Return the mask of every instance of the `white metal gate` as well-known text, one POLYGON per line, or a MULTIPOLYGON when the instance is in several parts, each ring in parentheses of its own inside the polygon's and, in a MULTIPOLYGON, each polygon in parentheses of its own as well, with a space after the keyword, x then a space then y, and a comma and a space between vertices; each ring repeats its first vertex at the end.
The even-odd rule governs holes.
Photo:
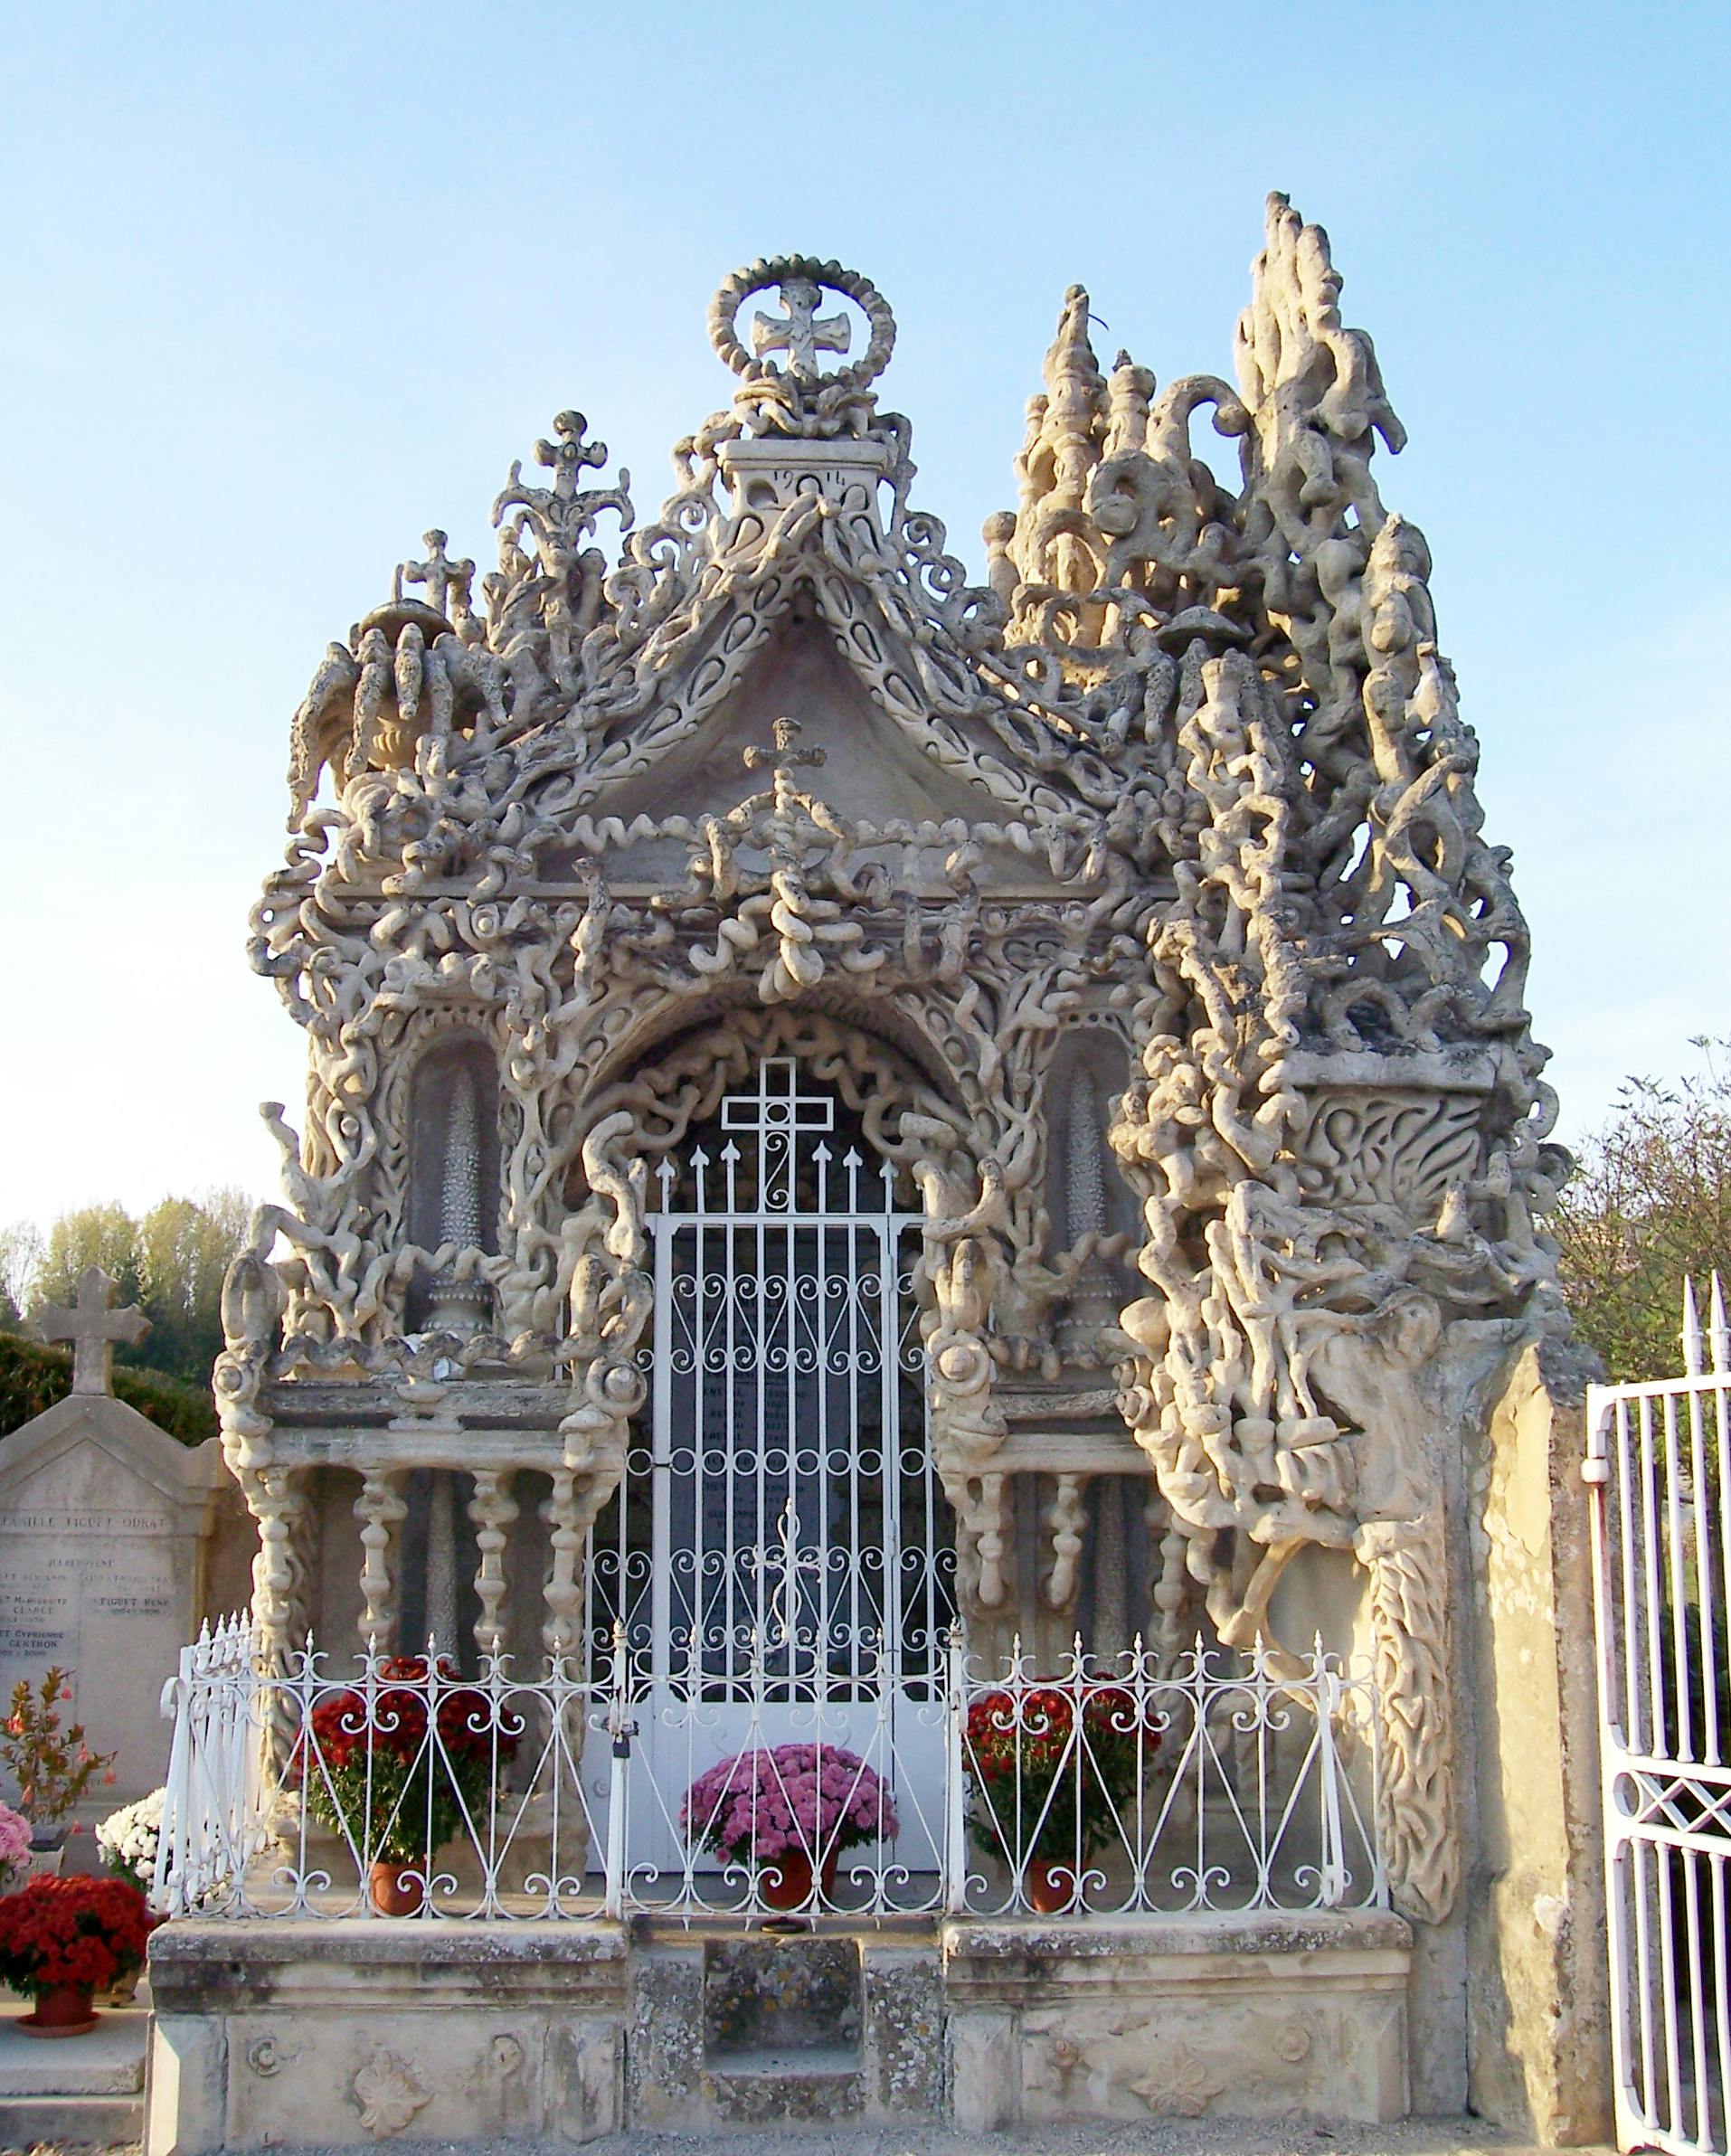
POLYGON ((661 1802, 632 1804, 633 1868, 674 1863, 678 1799, 699 1772, 740 1749, 799 1740, 820 1719, 827 1744, 893 1746, 903 1784, 904 1864, 936 1868, 937 1849, 917 1823, 941 1819, 942 1641, 951 1616, 952 1534, 925 1439, 922 1353, 912 1287, 922 1215, 897 1207, 894 1168, 879 1159, 830 1092, 804 1089, 792 1058, 764 1058, 755 1092, 724 1098, 717 1126, 656 1169, 651 1228, 656 1292, 648 1443, 633 1446, 619 1504, 601 1524, 591 1564, 596 1613, 622 1621, 640 1687, 633 1773, 648 1778, 661 1802))
POLYGON ((1589 1388, 1586 1478, 1592 1491, 1617 2131, 1620 2146, 1726 2155, 1727 2089, 1731 2087, 1731 1995, 1727 1992, 1731 1838, 1731 1337, 1717 1273, 1705 1340, 1691 1287, 1684 1300, 1684 1377, 1656 1383, 1589 1388))

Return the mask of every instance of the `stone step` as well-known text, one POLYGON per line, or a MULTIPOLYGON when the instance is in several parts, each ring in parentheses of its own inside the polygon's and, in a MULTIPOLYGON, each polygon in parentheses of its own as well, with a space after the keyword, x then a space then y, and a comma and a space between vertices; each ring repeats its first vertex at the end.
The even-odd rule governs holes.
POLYGON ((138 2141, 143 2130, 143 2088, 147 2013, 142 2005, 102 2010, 97 2028, 80 2038, 38 2038, 18 2030, 17 2022, 31 2008, 22 2000, 0 2009, 0 2148, 26 2148, 40 2142, 104 2144, 138 2141))
POLYGON ((25 2151, 48 2142, 61 2147, 107 2147, 142 2142, 144 2123, 144 2100, 141 2093, 136 2095, 83 2096, 56 2095, 0 2098, 0 2148, 25 2151))
POLYGON ((712 2064, 705 2074, 717 2118, 728 2125, 773 2126, 804 2124, 842 2125, 862 2118, 866 2106, 865 2076, 856 2053, 807 2050, 765 2051, 712 2064))
POLYGON ((812 2132, 905 2130, 909 2121, 924 2127, 941 2115, 943 2101, 941 1972, 935 1944, 848 1933, 673 1938, 638 1949, 625 2054, 625 2116, 635 2126, 689 2134, 812 2132))

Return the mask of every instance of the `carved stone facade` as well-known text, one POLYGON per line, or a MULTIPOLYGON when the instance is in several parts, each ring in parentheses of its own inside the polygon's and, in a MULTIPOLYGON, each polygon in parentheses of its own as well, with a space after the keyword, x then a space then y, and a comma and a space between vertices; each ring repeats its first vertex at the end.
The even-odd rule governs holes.
POLYGON ((1320 1624, 1374 1653, 1381 1690, 1385 1838, 1401 1910, 1436 1925, 1458 1900, 1465 1848, 1450 1656, 1463 1543, 1447 1516, 1483 1385, 1513 1351, 1563 1327, 1543 1215, 1564 1163, 1523 1001, 1528 933, 1472 788, 1479 752, 1436 642, 1424 537, 1381 502, 1372 454, 1403 444, 1367 337, 1343 326, 1327 238, 1274 196, 1237 341, 1237 383, 1097 363, 1083 291, 1068 294, 979 587, 912 498, 911 426, 875 399, 895 326, 873 287, 831 262, 761 261, 723 285, 709 322, 735 396, 675 449, 677 491, 646 527, 581 413, 563 412, 494 503, 499 565, 478 581, 440 533, 318 669, 293 725, 289 854, 254 913, 251 956, 309 1037, 305 1132, 268 1107, 286 1182, 229 1279, 218 1385, 227 1457, 260 1525, 255 1608, 273 1638, 402 1636, 407 1593, 487 1646, 572 1651, 582 1629, 585 1537, 618 1486, 645 1392, 652 1302, 645 1232, 655 1170, 771 1057, 788 1057, 856 1118, 924 1225, 917 1274, 930 1446, 956 1522, 959 1600, 976 1643, 1158 1641, 1304 1646, 1320 1624))

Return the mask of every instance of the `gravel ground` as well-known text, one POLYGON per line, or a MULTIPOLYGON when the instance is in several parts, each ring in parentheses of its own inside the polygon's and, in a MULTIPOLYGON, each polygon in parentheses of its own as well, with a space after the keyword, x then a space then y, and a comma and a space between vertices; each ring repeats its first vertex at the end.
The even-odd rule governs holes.
MULTIPOLYGON (((703 2136, 627 2132, 585 2144, 585 2156, 765 2156, 764 2142, 773 2143, 772 2156, 1536 2156, 1474 2118, 1414 2120, 1386 2127, 1311 2125, 1301 2121, 1171 2121, 1145 2124, 1054 2127, 1026 2133, 970 2133, 933 2126, 930 2131, 781 2128, 703 2136)), ((396 2156, 550 2156, 551 2151, 569 2151, 571 2143, 503 2139, 465 2143, 405 2139, 392 2142, 396 2156)), ((137 2144, 115 2144, 102 2151, 79 2144, 41 2143, 27 2151, 0 2148, 0 2156, 140 2156, 137 2144)), ((338 2156, 335 2149, 312 2146, 274 2150, 271 2156, 338 2156)))

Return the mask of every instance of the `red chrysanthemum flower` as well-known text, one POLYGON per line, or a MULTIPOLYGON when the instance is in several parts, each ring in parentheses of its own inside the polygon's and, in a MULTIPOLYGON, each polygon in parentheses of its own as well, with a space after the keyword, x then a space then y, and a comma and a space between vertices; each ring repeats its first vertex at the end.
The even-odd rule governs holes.
POLYGON ((156 1923, 138 1887, 113 1876, 35 1878, 16 1893, 0 1898, 0 1977, 11 1989, 33 1995, 61 1984, 102 1989, 142 1964, 149 1934, 156 1923))

